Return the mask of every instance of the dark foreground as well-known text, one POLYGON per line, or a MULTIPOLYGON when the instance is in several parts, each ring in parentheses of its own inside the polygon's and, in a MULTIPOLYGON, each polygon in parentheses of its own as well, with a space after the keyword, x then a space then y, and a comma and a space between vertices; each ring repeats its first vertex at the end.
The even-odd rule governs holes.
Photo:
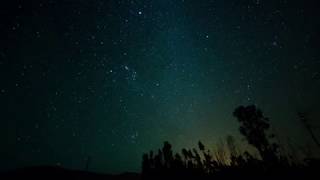
POLYGON ((313 168, 303 169, 298 168, 285 170, 275 169, 271 172, 260 172, 252 170, 253 171, 247 170, 241 171, 234 169, 226 169, 220 172, 210 175, 202 175, 190 172, 178 173, 180 174, 167 172, 166 173, 162 172, 158 174, 156 173, 152 175, 141 175, 137 173, 126 173, 118 175, 101 174, 83 171, 74 170, 70 170, 58 167, 48 167, 35 167, 20 169, 0 174, 0 179, 66 179, 87 179, 122 180, 154 179, 176 179, 180 180, 187 179, 249 179, 279 179, 279 178, 288 180, 291 179, 317 179, 319 176, 318 172, 319 172, 318 166, 313 168))
POLYGON ((103 174, 89 172, 76 170, 71 170, 62 168, 60 167, 44 166, 42 167, 34 167, 19 169, 1 174, 0 177, 1 180, 4 179, 89 179, 98 180, 102 179, 119 180, 136 180, 141 179, 139 174, 137 173, 126 173, 117 175, 103 174))

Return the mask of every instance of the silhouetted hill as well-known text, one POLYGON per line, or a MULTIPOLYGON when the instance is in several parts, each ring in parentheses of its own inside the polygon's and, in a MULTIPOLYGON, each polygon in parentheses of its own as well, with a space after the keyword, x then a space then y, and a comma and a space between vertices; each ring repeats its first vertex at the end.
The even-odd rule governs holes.
POLYGON ((136 173, 125 173, 117 175, 104 174, 100 173, 95 173, 83 171, 75 170, 64 169, 64 168, 52 166, 40 166, 38 167, 31 167, 18 169, 4 173, 0 174, 0 179, 39 179, 66 179, 64 178, 71 179, 91 179, 95 180, 98 179, 102 179, 107 180, 105 179, 116 180, 133 180, 140 179, 140 175, 136 173))

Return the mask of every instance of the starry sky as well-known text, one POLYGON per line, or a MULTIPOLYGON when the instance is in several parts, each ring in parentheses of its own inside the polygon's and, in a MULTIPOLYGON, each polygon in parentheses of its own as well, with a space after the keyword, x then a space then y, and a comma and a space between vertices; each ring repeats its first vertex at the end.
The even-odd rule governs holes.
POLYGON ((139 171, 142 153, 161 147, 163 141, 168 140, 178 149, 185 147, 195 147, 198 140, 210 147, 227 135, 232 135, 244 142, 238 131, 238 123, 231 113, 237 106, 255 104, 262 109, 271 120, 273 131, 281 137, 293 139, 296 144, 313 144, 296 116, 297 111, 307 111, 316 126, 319 117, 320 63, 319 40, 320 25, 317 1, 287 0, 61 0, 24 1, 20 0, 9 0, 0 2, 0 162, 0 169, 5 170, 28 166, 43 165, 56 165, 76 169, 84 169, 87 157, 91 157, 90 170, 99 172, 116 173, 127 171, 139 171))

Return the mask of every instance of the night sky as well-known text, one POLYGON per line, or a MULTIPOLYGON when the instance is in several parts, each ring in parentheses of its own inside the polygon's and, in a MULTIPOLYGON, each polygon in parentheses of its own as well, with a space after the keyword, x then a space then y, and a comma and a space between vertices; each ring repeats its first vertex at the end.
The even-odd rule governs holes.
POLYGON ((229 134, 239 139, 239 143, 245 143, 238 130, 239 124, 231 114, 237 106, 255 104, 271 119, 272 130, 283 139, 289 138, 299 145, 312 144, 307 133, 296 116, 297 111, 306 111, 316 125, 319 118, 320 84, 320 53, 319 49, 320 13, 316 0, 305 1, 285 0, 45 0, 41 1, 10 0, 0 3, 0 171, 28 166, 45 165, 60 165, 67 168, 84 169, 87 156, 91 157, 90 170, 99 172, 116 173, 127 171, 140 171, 142 153, 161 147, 164 140, 169 140, 177 150, 183 147, 196 147, 198 140, 211 147, 229 134))

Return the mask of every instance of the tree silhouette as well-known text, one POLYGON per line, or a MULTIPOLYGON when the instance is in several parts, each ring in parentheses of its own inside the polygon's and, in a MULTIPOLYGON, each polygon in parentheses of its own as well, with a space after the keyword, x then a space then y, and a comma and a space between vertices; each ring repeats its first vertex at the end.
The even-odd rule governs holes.
MULTIPOLYGON (((262 158, 265 162, 274 162, 278 159, 276 155, 277 148, 277 144, 273 143, 270 143, 267 135, 267 131, 270 127, 269 123, 269 119, 263 115, 262 111, 259 109, 257 109, 255 105, 249 105, 251 106, 243 107, 245 106, 240 106, 236 108, 233 114, 238 120, 241 124, 240 128, 239 129, 241 134, 245 136, 249 144, 253 145, 259 152, 262 158)), ((272 134, 268 137, 272 138, 275 136, 272 134)))
POLYGON ((224 178, 237 179, 244 177, 255 177, 258 179, 263 179, 267 176, 267 179, 279 177, 279 173, 289 177, 304 176, 310 174, 316 175, 318 171, 320 162, 319 159, 311 157, 303 160, 304 163, 293 162, 295 163, 289 163, 289 159, 294 160, 288 156, 281 155, 278 150, 278 144, 274 143, 274 135, 267 132, 270 128, 269 119, 265 117, 261 111, 253 106, 241 106, 235 109, 233 115, 237 118, 240 123, 240 133, 245 136, 248 143, 256 148, 260 154, 261 158, 245 149, 238 149, 235 143, 235 139, 228 135, 225 142, 220 141, 212 152, 199 140, 196 148, 184 148, 178 153, 172 152, 172 145, 167 141, 164 142, 163 147, 154 152, 145 153, 142 158, 142 179, 220 179, 224 178))
POLYGON ((199 149, 202 151, 206 150, 205 149, 205 147, 201 141, 199 141, 198 144, 199 149))
POLYGON ((150 172, 151 166, 152 166, 150 161, 149 158, 148 154, 146 152, 144 155, 143 153, 142 162, 142 174, 146 175, 150 172))
POLYGON ((171 164, 173 160, 173 153, 171 149, 172 148, 171 144, 167 141, 166 142, 165 140, 164 145, 162 149, 164 161, 164 167, 166 168, 170 168, 171 164))

